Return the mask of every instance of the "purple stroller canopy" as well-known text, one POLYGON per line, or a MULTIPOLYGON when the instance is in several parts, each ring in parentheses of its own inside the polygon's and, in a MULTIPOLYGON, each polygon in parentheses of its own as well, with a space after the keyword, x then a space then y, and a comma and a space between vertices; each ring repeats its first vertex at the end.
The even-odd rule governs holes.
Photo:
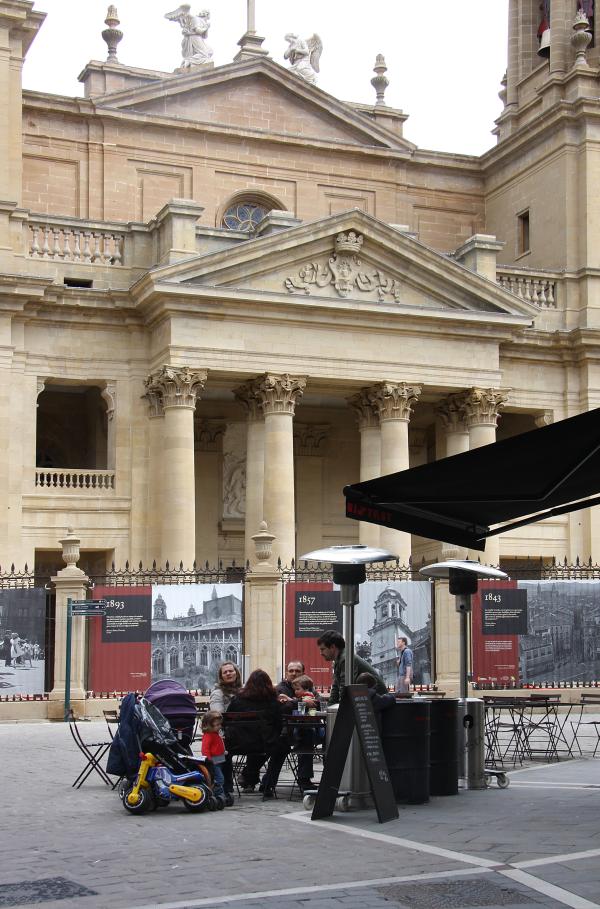
POLYGON ((197 713, 195 701, 184 686, 172 679, 164 679, 154 683, 145 691, 145 696, 148 701, 156 706, 169 721, 176 720, 180 722, 186 720, 193 724, 197 713))

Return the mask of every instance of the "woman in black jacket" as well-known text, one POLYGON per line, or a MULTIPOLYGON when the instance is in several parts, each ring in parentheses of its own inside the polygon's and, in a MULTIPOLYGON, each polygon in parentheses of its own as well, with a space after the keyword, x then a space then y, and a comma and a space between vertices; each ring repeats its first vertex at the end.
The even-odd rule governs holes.
POLYGON ((246 713, 253 714, 246 720, 240 718, 225 724, 226 747, 229 752, 249 755, 240 780, 243 791, 253 791, 259 779, 260 768, 268 757, 268 766, 260 786, 265 798, 273 798, 276 784, 282 767, 289 749, 287 742, 282 736, 283 721, 281 708, 278 702, 276 691, 268 674, 260 669, 252 672, 244 686, 232 699, 225 716, 230 713, 239 714, 246 713))

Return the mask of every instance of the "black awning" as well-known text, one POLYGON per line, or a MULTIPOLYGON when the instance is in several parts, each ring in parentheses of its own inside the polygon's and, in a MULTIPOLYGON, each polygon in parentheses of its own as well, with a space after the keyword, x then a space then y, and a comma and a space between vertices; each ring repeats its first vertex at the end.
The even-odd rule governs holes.
POLYGON ((553 424, 458 455, 425 465, 349 486, 344 489, 347 517, 483 551, 486 537, 554 515, 600 503, 600 499, 589 498, 600 493, 600 408, 553 424))

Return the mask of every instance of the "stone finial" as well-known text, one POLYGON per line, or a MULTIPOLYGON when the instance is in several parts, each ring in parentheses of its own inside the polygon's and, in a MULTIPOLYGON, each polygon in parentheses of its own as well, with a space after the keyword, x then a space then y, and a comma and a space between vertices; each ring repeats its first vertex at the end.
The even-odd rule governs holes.
POLYGON ((234 59, 235 62, 240 62, 246 59, 251 59, 252 57, 268 55, 268 51, 262 47, 265 38, 258 36, 256 29, 256 21, 255 0, 247 0, 247 26, 246 31, 238 43, 240 50, 234 59))
POLYGON ((108 56, 106 62, 113 63, 118 63, 117 54, 117 47, 123 36, 123 32, 116 27, 120 24, 116 5, 109 5, 105 22, 107 27, 102 33, 102 37, 108 47, 108 56))
POLYGON ((498 96, 504 106, 506 106, 507 100, 507 87, 508 81, 507 76, 507 72, 505 72, 500 84, 500 91, 498 92, 498 96))
POLYGON ((62 547, 62 557, 68 570, 76 567, 80 557, 80 539, 74 533, 73 528, 68 528, 66 537, 59 541, 62 547))
POLYGON ((275 539, 275 535, 269 532, 267 523, 263 520, 259 526, 259 532, 251 537, 254 543, 258 562, 268 564, 271 558, 272 552, 272 544, 275 539))
POLYGON ((385 106, 385 102, 384 98, 385 92, 389 84, 389 79, 384 75, 387 71, 387 67, 384 56, 379 53, 376 57, 375 65, 373 69, 376 74, 371 80, 371 85, 375 88, 376 94, 376 105, 381 106, 385 106))
POLYGON ((592 35, 590 29, 590 23, 583 8, 579 8, 576 13, 573 23, 573 33, 571 39, 571 43, 575 51, 576 55, 574 66, 588 66, 586 55, 588 47, 592 40, 592 35))

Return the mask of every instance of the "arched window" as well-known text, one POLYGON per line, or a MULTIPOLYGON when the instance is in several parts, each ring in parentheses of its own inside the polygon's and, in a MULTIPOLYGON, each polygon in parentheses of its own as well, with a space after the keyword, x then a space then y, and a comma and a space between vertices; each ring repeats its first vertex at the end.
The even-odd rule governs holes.
POLYGON ((239 199, 227 208, 223 216, 222 222, 222 226, 230 230, 237 230, 247 232, 252 232, 260 223, 272 208, 265 201, 261 201, 254 199, 239 199))

